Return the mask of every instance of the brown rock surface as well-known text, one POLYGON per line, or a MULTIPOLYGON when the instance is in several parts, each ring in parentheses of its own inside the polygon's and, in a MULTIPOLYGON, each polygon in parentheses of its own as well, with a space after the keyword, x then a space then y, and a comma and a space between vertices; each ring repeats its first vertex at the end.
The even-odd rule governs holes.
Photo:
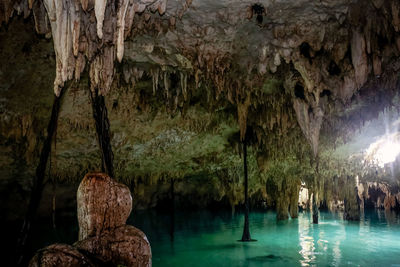
POLYGON ((90 173, 85 176, 80 185, 77 192, 77 204, 78 208, 77 212, 79 225, 79 241, 92 236, 98 236, 104 231, 110 230, 119 226, 125 225, 127 219, 132 209, 132 198, 128 187, 115 181, 105 174, 99 173, 90 173))
POLYGON ((63 244, 54 244, 49 246, 38 251, 35 255, 31 260, 29 264, 30 267, 34 267, 61 266, 95 266, 92 261, 87 258, 86 256, 79 252, 76 248, 69 245, 63 244))
POLYGON ((77 195, 79 230, 79 241, 72 246, 64 244, 54 244, 38 251, 30 262, 30 266, 117 266, 121 265, 126 266, 151 266, 151 248, 148 240, 145 234, 137 228, 125 224, 132 208, 132 198, 128 187, 115 181, 107 175, 102 173, 88 173, 82 181, 78 189, 77 195))
POLYGON ((151 266, 151 248, 146 236, 141 230, 129 225, 125 225, 108 232, 104 232, 99 236, 87 238, 74 244, 78 249, 87 253, 103 262, 105 264, 129 266, 151 266))

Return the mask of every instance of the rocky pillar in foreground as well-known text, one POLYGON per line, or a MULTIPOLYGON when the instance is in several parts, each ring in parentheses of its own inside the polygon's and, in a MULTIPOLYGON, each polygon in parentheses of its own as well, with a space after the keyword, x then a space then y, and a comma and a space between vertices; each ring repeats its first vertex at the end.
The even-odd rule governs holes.
POLYGON ((151 252, 150 245, 144 233, 132 226, 126 225, 126 222, 132 209, 132 199, 130 191, 127 186, 117 182, 104 173, 88 173, 82 181, 78 189, 77 196, 79 231, 79 240, 74 246, 99 260, 104 263, 115 265, 132 266, 151 266, 151 252))
POLYGON ((104 231, 108 231, 116 228, 120 226, 125 225, 130 213, 132 209, 132 199, 129 188, 125 185, 121 184, 110 178, 107 174, 101 173, 90 173, 85 176, 80 185, 77 192, 77 213, 79 225, 79 241, 89 237, 101 235, 104 231))
POLYGON ((151 266, 151 250, 150 245, 146 236, 142 231, 130 225, 126 225, 126 221, 132 209, 132 198, 128 187, 113 180, 107 174, 101 173, 89 173, 83 179, 78 189, 77 196, 79 231, 79 241, 72 246, 61 244, 55 244, 38 251, 30 262, 30 266, 139 266, 151 266))
POLYGON ((88 257, 84 255, 76 248, 70 245, 62 244, 53 244, 43 249, 39 250, 31 260, 28 267, 36 267, 59 266, 82 266, 93 267, 98 266, 91 261, 88 257))

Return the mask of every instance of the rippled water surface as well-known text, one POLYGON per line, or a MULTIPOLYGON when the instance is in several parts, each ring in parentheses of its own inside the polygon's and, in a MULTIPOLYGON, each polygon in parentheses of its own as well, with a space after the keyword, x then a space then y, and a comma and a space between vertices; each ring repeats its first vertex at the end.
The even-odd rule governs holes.
POLYGON ((382 211, 364 213, 361 222, 348 222, 342 220, 342 214, 320 213, 320 221, 319 225, 313 225, 309 213, 300 213, 298 219, 281 222, 276 222, 276 214, 272 212, 253 212, 250 216, 251 235, 257 242, 244 243, 236 241, 241 238, 243 223, 243 214, 234 214, 221 212, 213 213, 203 211, 186 213, 176 212, 174 216, 167 213, 145 212, 133 214, 129 222, 144 231, 150 240, 153 256, 153 266, 316 266, 400 266, 400 215, 393 212, 386 213, 382 211))

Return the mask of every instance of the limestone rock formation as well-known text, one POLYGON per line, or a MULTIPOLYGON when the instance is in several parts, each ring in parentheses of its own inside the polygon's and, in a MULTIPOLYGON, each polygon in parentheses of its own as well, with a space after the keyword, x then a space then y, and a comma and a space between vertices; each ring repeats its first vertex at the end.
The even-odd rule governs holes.
POLYGON ((77 192, 78 206, 79 240, 73 246, 62 244, 55 244, 38 251, 30 262, 30 266, 133 266, 152 266, 152 257, 150 244, 145 234, 137 228, 125 224, 132 208, 132 200, 130 191, 126 186, 119 183, 114 180, 107 175, 102 173, 88 173, 81 182, 77 192))
POLYGON ((289 131, 298 125, 312 148, 315 157, 318 153, 320 131, 324 130, 324 119, 327 126, 335 122, 349 103, 360 98, 359 92, 378 79, 388 80, 400 67, 394 63, 399 54, 399 5, 397 1, 382 1, 376 2, 338 0, 332 1, 267 1, 260 6, 261 12, 254 17, 254 4, 251 0, 241 1, 236 0, 215 2, 186 0, 116 1, 83 1, 65 0, 61 1, 40 0, 34 1, 22 0, 14 1, 6 0, 0 9, 0 22, 7 22, 16 13, 28 16, 33 11, 36 31, 41 34, 52 34, 56 59, 56 73, 54 88, 56 95, 67 80, 80 79, 86 68, 92 89, 99 89, 101 94, 108 94, 118 74, 116 61, 123 62, 123 74, 125 81, 133 86, 144 73, 152 77, 154 94, 161 93, 174 111, 184 106, 199 87, 207 91, 207 102, 212 106, 224 99, 237 106, 238 120, 243 138, 246 123, 254 127, 259 145, 271 145, 270 136, 275 135, 285 138, 289 131), (258 88, 267 89, 266 84, 270 79, 277 79, 284 83, 285 90, 278 93, 261 93, 258 88), (297 92, 296 86, 302 87, 302 92, 297 92))
POLYGON ((124 225, 109 231, 101 232, 103 233, 98 236, 91 237, 81 240, 73 245, 80 250, 85 252, 107 264, 111 264, 114 266, 122 265, 123 266, 138 266, 142 267, 151 266, 152 263, 151 258, 152 255, 150 245, 144 233, 135 227, 128 225, 124 225))
POLYGON ((104 231, 111 230, 117 227, 124 225, 130 214, 132 209, 132 198, 128 187, 115 181, 107 175, 102 173, 89 173, 83 179, 78 189, 77 196, 79 231, 79 240, 82 240, 92 236, 98 236, 104 231))
MULTIPOLYGON (((66 179, 80 179, 83 171, 96 165, 97 156, 93 151, 92 121, 86 118, 87 96, 84 92, 89 87, 107 96, 116 160, 116 177, 133 185, 142 207, 154 206, 168 195, 168 181, 176 179, 186 198, 190 195, 187 184, 194 184, 193 177, 206 176, 198 185, 220 184, 213 194, 202 192, 207 201, 219 201, 226 197, 233 206, 241 201, 237 166, 238 150, 227 140, 238 129, 243 139, 247 129, 252 129, 254 154, 272 166, 277 161, 289 162, 301 171, 287 180, 288 185, 299 177, 311 189, 309 165, 316 164, 315 158, 320 157, 321 172, 326 171, 316 190, 321 201, 342 203, 345 193, 336 192, 335 177, 345 177, 347 172, 360 173, 344 163, 335 165, 329 154, 341 142, 347 142, 354 132, 387 108, 398 105, 400 38, 399 1, 328 0, 264 1, 257 6, 262 11, 255 11, 254 1, 244 0, 205 1, 199 0, 123 0, 119 1, 59 0, 3 0, 0 5, 0 18, 2 38, 9 27, 9 39, 0 39, 2 62, 10 62, 10 66, 0 66, 0 78, 5 100, 0 99, 1 133, 4 137, 4 166, 13 161, 8 151, 15 151, 21 159, 31 165, 43 134, 37 123, 45 119, 43 104, 51 83, 38 83, 37 80, 53 80, 55 94, 70 80, 75 80, 67 97, 63 120, 60 124, 57 151, 59 158, 54 176, 66 179), (15 95, 32 100, 32 105, 22 111, 15 95), (25 37, 28 28, 41 36, 25 37), (53 48, 34 44, 49 42, 52 37, 53 48), (27 21, 17 28, 17 15, 27 21), (79 139, 80 149, 66 145, 78 143, 73 138, 79 139), (171 127, 178 133, 170 137, 171 127), (48 69, 53 69, 53 76, 48 75, 48 69)), ((398 190, 384 196, 379 193, 372 203, 378 207, 398 207, 398 190)), ((256 163, 252 177, 271 176, 272 168, 256 163)), ((265 180, 257 182, 254 192, 265 191, 265 180)), ((279 198, 286 202, 294 203, 292 196, 279 198)), ((87 231, 97 232, 98 228, 86 226, 87 231)), ((343 182, 341 187, 354 185, 343 182)), ((203 191, 212 190, 203 185, 203 191)), ((367 177, 359 177, 365 183, 367 177)))
POLYGON ((387 210, 400 209, 400 195, 398 186, 394 186, 387 183, 381 182, 368 182, 359 188, 359 194, 363 201, 363 204, 368 208, 384 209, 387 210))
MULTIPOLYGON (((354 182, 349 181, 349 186, 344 189, 344 195, 345 193, 344 200, 344 212, 343 216, 345 220, 354 221, 359 221, 360 219, 360 207, 358 198, 357 189, 354 184, 354 182)), ((351 177, 347 178, 350 180, 355 180, 351 177)))
POLYGON ((29 264, 30 267, 47 267, 64 266, 69 267, 88 266, 93 267, 97 265, 92 262, 88 257, 83 254, 76 248, 72 246, 64 244, 54 244, 49 246, 38 251, 35 255, 31 260, 29 264))

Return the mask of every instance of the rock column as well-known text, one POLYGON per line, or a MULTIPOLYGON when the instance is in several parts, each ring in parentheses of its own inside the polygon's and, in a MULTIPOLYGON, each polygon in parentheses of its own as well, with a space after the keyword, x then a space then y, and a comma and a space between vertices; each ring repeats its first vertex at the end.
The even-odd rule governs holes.
POLYGON ((130 225, 126 225, 126 221, 132 209, 132 198, 128 187, 113 180, 107 174, 101 173, 89 173, 83 179, 78 189, 77 196, 79 231, 79 241, 72 246, 63 244, 54 244, 38 251, 30 262, 29 266, 124 266, 152 266, 150 244, 145 234, 138 229, 130 225))

